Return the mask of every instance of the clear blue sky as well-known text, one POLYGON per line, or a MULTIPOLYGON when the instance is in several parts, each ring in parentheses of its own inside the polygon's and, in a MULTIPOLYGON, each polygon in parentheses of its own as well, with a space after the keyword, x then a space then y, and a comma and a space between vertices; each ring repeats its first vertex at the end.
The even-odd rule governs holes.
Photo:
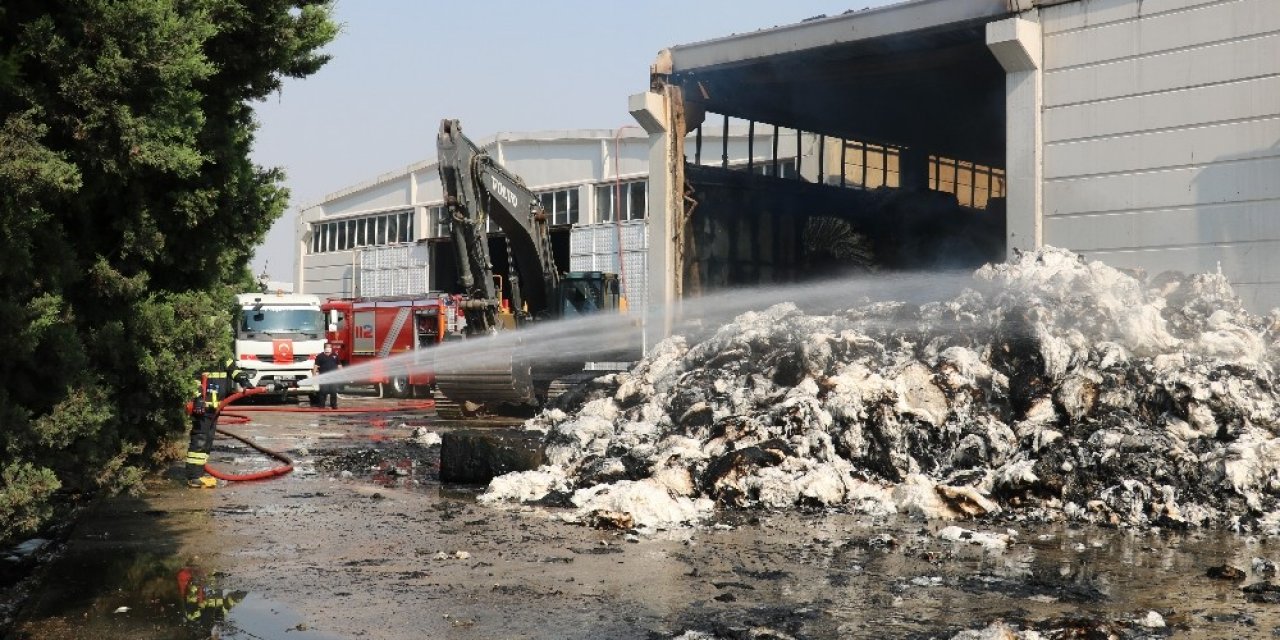
POLYGON ((335 13, 343 31, 327 49, 334 59, 311 78, 287 82, 281 92, 255 107, 260 124, 253 157, 260 165, 283 167, 292 196, 290 208, 272 230, 252 264, 256 274, 266 268, 273 280, 293 281, 294 219, 298 207, 345 187, 434 156, 434 137, 440 118, 460 118, 469 136, 479 139, 500 131, 617 127, 634 123, 625 109, 628 96, 648 89, 648 68, 661 48, 798 22, 806 18, 889 4, 891 0, 658 0, 623 2, 599 0, 338 0, 335 13))

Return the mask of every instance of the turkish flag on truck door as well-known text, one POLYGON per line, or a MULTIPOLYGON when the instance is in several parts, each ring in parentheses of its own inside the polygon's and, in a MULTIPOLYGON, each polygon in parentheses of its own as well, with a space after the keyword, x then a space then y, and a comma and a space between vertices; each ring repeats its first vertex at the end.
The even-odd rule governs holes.
POLYGON ((283 339, 273 339, 273 355, 275 364, 285 364, 294 362, 294 355, 293 340, 285 338, 283 339))

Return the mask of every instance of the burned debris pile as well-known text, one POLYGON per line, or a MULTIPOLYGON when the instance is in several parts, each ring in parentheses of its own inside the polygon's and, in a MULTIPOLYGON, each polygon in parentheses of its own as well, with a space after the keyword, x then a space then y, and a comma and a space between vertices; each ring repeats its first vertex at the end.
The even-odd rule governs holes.
POLYGON ((546 432, 548 467, 495 479, 483 501, 540 501, 573 505, 580 520, 643 526, 695 521, 721 505, 740 507, 838 507, 871 514, 903 513, 937 518, 998 517, 1162 526, 1219 526, 1268 531, 1280 527, 1280 420, 1275 371, 1280 314, 1262 317, 1246 312, 1222 275, 1162 275, 1149 281, 1059 249, 1046 249, 976 271, 972 287, 950 299, 922 304, 870 301, 836 314, 810 315, 788 302, 741 315, 702 339, 675 336, 661 343, 631 371, 608 377, 573 411, 548 410, 525 425, 546 432))

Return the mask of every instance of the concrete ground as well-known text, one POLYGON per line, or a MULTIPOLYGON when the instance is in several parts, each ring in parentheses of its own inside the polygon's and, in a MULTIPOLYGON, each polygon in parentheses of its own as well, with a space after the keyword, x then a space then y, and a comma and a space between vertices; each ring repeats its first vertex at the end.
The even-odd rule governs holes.
MULTIPOLYGON (((691 630, 725 638, 949 638, 960 630, 982 628, 997 618, 1031 626, 1065 618, 1120 625, 1141 637, 1246 638, 1271 636, 1280 625, 1279 605, 1247 603, 1238 583, 1207 579, 1205 568, 1226 563, 1249 571, 1252 558, 1278 556, 1276 542, 1212 533, 1133 532, 1065 527, 1017 527, 1011 547, 998 553, 936 537, 945 523, 873 519, 833 513, 728 513, 717 524, 644 536, 565 524, 551 508, 492 509, 474 503, 481 487, 443 486, 437 481, 438 449, 412 443, 415 426, 441 432, 461 425, 437 420, 428 409, 396 409, 358 414, 253 412, 251 424, 227 427, 297 458, 298 471, 275 481, 229 484, 214 490, 187 490, 174 479, 155 480, 144 497, 112 499, 97 506, 79 523, 61 556, 46 567, 10 638, 224 638, 304 640, 311 638, 668 638, 691 630), (1131 624, 1154 609, 1169 625, 1160 631, 1131 624), (195 606, 179 596, 179 580, 201 586, 195 606)), ((213 463, 235 471, 267 467, 267 458, 222 438, 213 463)), ((344 405, 375 408, 385 401, 346 397, 344 405)), ((1011 525, 966 525, 976 530, 1005 532, 1011 525)))

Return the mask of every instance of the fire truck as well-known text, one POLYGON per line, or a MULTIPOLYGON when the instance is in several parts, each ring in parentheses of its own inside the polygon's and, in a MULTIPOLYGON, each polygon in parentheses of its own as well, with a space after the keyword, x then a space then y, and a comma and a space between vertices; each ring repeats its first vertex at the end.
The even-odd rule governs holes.
POLYGON ((251 386, 269 386, 305 393, 317 391, 314 387, 298 387, 297 382, 309 377, 316 357, 322 350, 324 322, 320 298, 314 295, 278 293, 273 294, 265 293, 245 293, 236 296, 238 311, 235 321, 234 356, 238 367, 248 378, 251 386))
POLYGON ((460 295, 437 295, 373 298, 331 299, 321 305, 328 319, 327 336, 344 367, 373 362, 369 375, 362 383, 378 386, 383 395, 396 397, 429 396, 435 384, 434 373, 417 367, 385 369, 379 364, 386 359, 433 347, 448 339, 461 337, 466 322, 459 303, 460 295))

